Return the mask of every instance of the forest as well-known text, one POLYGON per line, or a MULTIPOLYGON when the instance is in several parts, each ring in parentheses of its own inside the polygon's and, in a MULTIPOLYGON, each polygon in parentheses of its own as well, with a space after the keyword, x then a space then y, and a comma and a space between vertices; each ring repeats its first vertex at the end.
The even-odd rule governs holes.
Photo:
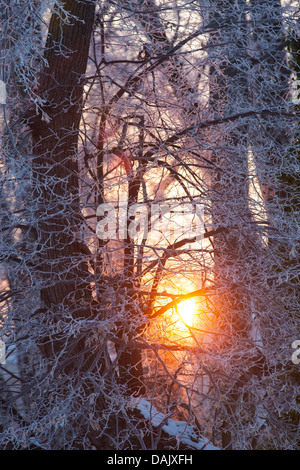
POLYGON ((300 136, 300 12, 298 0, 0 0, 0 450, 182 450, 298 450, 300 446, 300 285, 299 200, 300 136))

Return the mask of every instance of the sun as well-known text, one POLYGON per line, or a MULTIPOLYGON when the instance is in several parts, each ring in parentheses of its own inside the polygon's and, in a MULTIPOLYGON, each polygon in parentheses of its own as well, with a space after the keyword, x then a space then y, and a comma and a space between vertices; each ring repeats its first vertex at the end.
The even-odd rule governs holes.
POLYGON ((195 311, 195 303, 193 299, 186 299, 188 300, 184 300, 177 304, 177 308, 178 314, 182 323, 186 326, 190 327, 193 326, 195 311))

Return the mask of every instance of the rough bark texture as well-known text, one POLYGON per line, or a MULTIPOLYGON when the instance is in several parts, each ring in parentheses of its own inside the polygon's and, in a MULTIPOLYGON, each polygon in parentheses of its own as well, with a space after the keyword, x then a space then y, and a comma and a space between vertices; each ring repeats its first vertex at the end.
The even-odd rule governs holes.
POLYGON ((33 118, 32 123, 34 151, 35 156, 34 165, 36 184, 36 196, 39 202, 40 211, 44 216, 40 217, 39 229, 43 246, 44 266, 42 270, 44 275, 48 277, 47 266, 53 261, 56 265, 54 272, 61 274, 65 272, 64 279, 55 280, 53 285, 43 290, 42 296, 46 305, 59 304, 68 293, 74 291, 76 278, 73 273, 68 273, 69 257, 79 256, 74 241, 74 233, 77 233, 80 221, 79 214, 79 199, 77 146, 82 109, 83 77, 86 69, 95 8, 93 2, 79 2, 72 0, 63 2, 64 9, 70 16, 70 24, 64 23, 58 14, 52 14, 45 50, 45 59, 49 65, 42 70, 39 80, 39 94, 45 102, 42 106, 42 112, 33 118), (64 284, 68 280, 75 283, 70 285, 64 284))

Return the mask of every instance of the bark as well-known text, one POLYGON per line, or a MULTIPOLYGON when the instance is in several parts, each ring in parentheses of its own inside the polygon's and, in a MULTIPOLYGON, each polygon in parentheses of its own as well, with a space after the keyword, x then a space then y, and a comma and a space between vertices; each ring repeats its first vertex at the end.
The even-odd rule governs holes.
POLYGON ((95 5, 91 2, 70 1, 63 2, 63 9, 71 16, 70 24, 65 23, 59 15, 54 13, 51 18, 44 57, 48 65, 42 71, 39 78, 39 95, 45 101, 38 115, 33 117, 31 123, 35 158, 33 164, 36 184, 35 193, 39 205, 38 228, 43 248, 43 275, 48 277, 51 264, 55 264, 55 272, 59 275, 65 272, 62 277, 49 279, 49 284, 54 283, 42 291, 42 298, 47 306, 61 303, 67 294, 75 290, 76 272, 67 273, 71 258, 80 256, 80 250, 75 246, 74 233, 78 233, 80 218, 78 168, 77 146, 82 109, 83 79, 87 64, 89 47, 93 24, 95 5), (71 281, 68 287, 64 281, 71 281))
MULTIPOLYGON (((272 110, 276 107, 278 111, 286 111, 287 90, 289 89, 290 69, 287 62, 286 37, 284 30, 284 23, 282 7, 280 0, 267 0, 261 1, 251 0, 250 4, 251 18, 253 33, 252 79, 250 85, 250 92, 253 106, 272 110), (260 88, 258 92, 256 83, 260 83, 260 88)), ((270 220, 278 207, 285 207, 293 192, 290 184, 291 180, 288 174, 287 163, 290 159, 287 149, 292 136, 290 130, 290 123, 286 120, 280 123, 270 115, 252 123, 251 136, 251 142, 259 180, 266 207, 267 213, 270 220), (283 168, 275 174, 275 169, 283 168)), ((270 244, 276 244, 271 230, 268 235, 270 244)))
POLYGON ((58 324, 60 320, 67 321, 68 315, 72 318, 88 318, 96 313, 90 295, 88 262, 89 250, 79 236, 81 218, 80 213, 77 146, 82 112, 83 79, 87 64, 91 34, 93 27, 95 7, 94 2, 86 1, 69 0, 62 2, 62 9, 53 13, 50 21, 44 56, 47 64, 40 73, 38 93, 43 102, 38 113, 31 118, 34 157, 33 161, 34 193, 38 208, 36 229, 40 248, 39 259, 36 267, 40 275, 42 284, 41 294, 42 308, 40 312, 41 322, 49 335, 41 339, 41 345, 44 353, 50 360, 61 355, 56 369, 71 374, 79 368, 84 372, 90 367, 100 371, 103 365, 100 358, 98 363, 86 352, 84 338, 80 337, 65 344, 65 338, 58 333, 58 324), (67 14, 70 19, 66 21, 67 14))
MULTIPOLYGON (((213 59, 210 71, 210 100, 211 112, 215 120, 237 113, 245 114, 245 118, 236 121, 230 130, 229 125, 222 131, 222 125, 207 132, 213 133, 211 138, 216 146, 211 158, 216 168, 211 171, 210 191, 211 195, 213 228, 226 227, 227 231, 216 235, 213 240, 214 252, 214 285, 220 292, 215 301, 216 312, 219 317, 221 331, 229 333, 229 341, 221 341, 221 348, 228 353, 238 348, 240 352, 249 350, 247 368, 255 360, 251 357, 255 348, 251 338, 252 327, 251 286, 255 278, 255 259, 262 250, 256 233, 254 220, 249 206, 248 135, 248 121, 246 116, 250 106, 248 86, 248 78, 250 66, 250 58, 248 52, 248 27, 246 19, 247 6, 245 1, 234 2, 230 0, 225 2, 211 2, 215 10, 213 18, 219 25, 219 31, 211 35, 210 40, 215 55, 217 50, 218 61, 213 59)), ((234 420, 235 406, 242 392, 241 379, 231 384, 230 400, 233 404, 226 409, 226 415, 221 429, 223 449, 232 449, 234 434, 234 420)), ((241 367, 238 374, 244 374, 241 367)))

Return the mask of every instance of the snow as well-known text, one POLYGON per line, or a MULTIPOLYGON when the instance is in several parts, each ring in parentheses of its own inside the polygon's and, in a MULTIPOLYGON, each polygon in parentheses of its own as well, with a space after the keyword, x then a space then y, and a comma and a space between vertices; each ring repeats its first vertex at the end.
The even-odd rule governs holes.
POLYGON ((145 419, 149 420, 154 427, 158 427, 164 422, 162 429, 168 434, 175 437, 183 444, 188 445, 191 449, 202 450, 220 450, 204 438, 200 438, 195 431, 193 426, 185 422, 178 421, 168 418, 162 413, 157 411, 149 401, 145 399, 136 399, 131 401, 131 406, 132 406, 139 410, 145 419))

